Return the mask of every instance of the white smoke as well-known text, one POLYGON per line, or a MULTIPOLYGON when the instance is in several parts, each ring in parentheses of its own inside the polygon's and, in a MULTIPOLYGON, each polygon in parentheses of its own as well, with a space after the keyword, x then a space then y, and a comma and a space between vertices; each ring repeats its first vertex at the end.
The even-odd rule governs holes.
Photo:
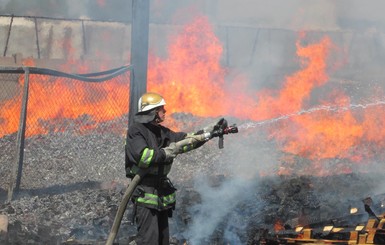
MULTIPOLYGON (((239 178, 233 178, 225 182, 220 187, 214 187, 210 186, 208 180, 203 177, 198 178, 196 181, 195 189, 201 194, 201 203, 191 207, 192 222, 188 231, 184 235, 192 245, 207 244, 211 236, 219 226, 221 222, 226 221, 227 225, 237 223, 237 225, 247 225, 236 222, 228 222, 229 217, 239 203, 243 202, 247 199, 251 197, 250 193, 255 189, 253 181, 239 178)), ((223 227, 227 230, 224 231, 224 238, 235 243, 233 244, 240 244, 240 240, 235 232, 231 231, 230 227, 223 227)))
POLYGON ((11 0, 0 0, 0 8, 2 8, 6 6, 10 1, 11 0))
POLYGON ((89 0, 77 1, 79 0, 67 0, 68 10, 67 9, 68 16, 70 16, 73 18, 80 18, 85 19, 89 18, 89 9, 88 4, 89 6, 89 0))

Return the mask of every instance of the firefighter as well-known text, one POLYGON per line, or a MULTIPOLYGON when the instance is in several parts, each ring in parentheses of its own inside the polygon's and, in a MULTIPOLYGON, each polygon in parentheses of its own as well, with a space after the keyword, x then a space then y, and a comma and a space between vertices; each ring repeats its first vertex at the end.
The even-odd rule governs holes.
POLYGON ((166 103, 163 97, 157 93, 150 92, 142 95, 139 100, 138 107, 138 111, 135 116, 134 122, 129 128, 127 133, 126 150, 126 161, 125 168, 127 177, 132 178, 137 174, 140 169, 147 169, 148 173, 144 176, 134 192, 132 200, 134 204, 134 217, 137 227, 137 234, 134 241, 130 244, 146 245, 157 244, 165 245, 169 244, 169 229, 168 218, 172 217, 172 213, 175 207, 176 198, 175 193, 176 190, 167 176, 170 171, 174 159, 177 155, 197 148, 201 146, 210 139, 210 135, 215 129, 219 127, 223 119, 206 127, 194 134, 188 134, 184 132, 175 132, 166 127, 161 125, 165 118, 166 111, 164 107, 166 103))

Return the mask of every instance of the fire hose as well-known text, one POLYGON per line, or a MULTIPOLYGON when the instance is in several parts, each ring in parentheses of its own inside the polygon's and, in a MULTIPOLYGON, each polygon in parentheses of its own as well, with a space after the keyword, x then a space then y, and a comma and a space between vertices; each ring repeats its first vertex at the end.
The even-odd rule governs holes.
MULTIPOLYGON (((107 240, 106 245, 112 245, 115 239, 117 234, 125 211, 129 200, 130 200, 134 191, 142 179, 147 173, 150 170, 146 169, 140 169, 138 173, 134 177, 129 184, 122 198, 122 200, 118 208, 112 227, 107 240)), ((219 148, 222 149, 224 142, 223 134, 238 133, 238 127, 234 124, 230 126, 227 125, 227 121, 223 120, 221 125, 211 133, 210 138, 219 137, 219 148)), ((187 138, 177 143, 182 144, 187 144, 192 143, 192 138, 187 138)), ((202 133, 202 137, 206 137, 203 135, 202 133)))
POLYGON ((131 181, 126 190, 122 198, 121 204, 119 205, 113 224, 112 228, 107 240, 106 245, 112 245, 118 232, 121 222, 123 216, 128 203, 135 189, 140 182, 143 177, 147 174, 148 170, 149 169, 140 169, 139 171, 134 177, 131 181))

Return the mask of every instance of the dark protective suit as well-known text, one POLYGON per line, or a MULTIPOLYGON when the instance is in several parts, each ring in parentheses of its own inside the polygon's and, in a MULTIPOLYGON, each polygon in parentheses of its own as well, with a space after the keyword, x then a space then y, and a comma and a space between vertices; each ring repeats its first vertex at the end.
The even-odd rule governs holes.
POLYGON ((133 200, 135 208, 135 218, 138 228, 138 233, 135 241, 138 244, 144 244, 148 245, 153 244, 160 244, 164 245, 169 244, 169 238, 168 217, 170 217, 175 206, 175 189, 166 175, 171 171, 172 161, 165 162, 166 157, 164 151, 160 149, 166 147, 172 142, 176 142, 185 138, 187 134, 183 132, 175 132, 163 126, 149 123, 144 124, 140 123, 135 123, 129 127, 127 134, 126 151, 126 159, 125 168, 127 177, 132 178, 137 173, 140 168, 149 168, 148 174, 142 179, 133 196, 133 200))

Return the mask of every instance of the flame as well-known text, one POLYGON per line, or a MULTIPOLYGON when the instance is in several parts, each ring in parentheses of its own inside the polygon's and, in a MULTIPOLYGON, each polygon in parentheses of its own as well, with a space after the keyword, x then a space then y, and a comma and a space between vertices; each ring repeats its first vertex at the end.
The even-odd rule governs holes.
POLYGON ((299 57, 302 70, 298 71, 287 77, 281 89, 277 91, 265 90, 258 92, 258 105, 255 111, 255 120, 260 120, 267 119, 299 111, 303 108, 305 104, 310 97, 310 94, 315 88, 325 84, 328 80, 328 76, 326 72, 327 65, 326 62, 331 45, 331 39, 325 36, 320 42, 306 46, 301 46, 299 39, 296 44, 298 57, 299 57))
POLYGON ((173 43, 169 47, 169 56, 165 60, 152 56, 149 63, 148 82, 148 89, 154 91, 161 93, 166 99, 169 113, 182 112, 191 113, 197 116, 208 117, 217 117, 223 115, 232 115, 241 118, 249 118, 248 113, 253 106, 249 106, 249 110, 245 109, 245 105, 256 105, 252 99, 245 94, 247 82, 244 80, 240 80, 236 84, 226 84, 225 79, 228 71, 222 67, 220 62, 223 52, 222 44, 215 35, 213 29, 206 16, 201 16, 185 26, 181 33, 173 39, 173 43))
MULTIPOLYGON (((62 79, 60 78, 53 82, 48 79, 31 83, 31 94, 35 95, 29 100, 28 109, 28 124, 32 128, 37 128, 41 121, 48 120, 56 121, 63 118, 70 119, 75 119, 80 117, 86 115, 92 118, 85 127, 94 128, 98 123, 111 120, 127 112, 127 102, 126 98, 128 97, 127 85, 116 80, 103 83, 96 83, 90 84, 79 81, 62 79), (117 105, 112 111, 110 107, 111 104, 117 105), (51 106, 49 110, 41 109, 47 107, 47 105, 51 106)), ((43 131, 37 132, 31 132, 31 134, 41 133, 45 133, 47 129, 43 131)), ((33 80, 36 76, 31 76, 33 80)))
MULTIPOLYGON (((296 45, 300 68, 297 72, 287 76, 279 89, 273 90, 249 91, 247 79, 226 82, 227 71, 219 65, 223 50, 221 43, 213 33, 213 29, 206 17, 199 17, 185 27, 179 35, 175 37, 169 48, 169 57, 164 60, 154 57, 150 58, 149 81, 149 90, 157 91, 165 96, 169 113, 186 112, 205 117, 216 117, 222 115, 229 115, 244 119, 249 119, 259 121, 295 113, 310 107, 310 101, 313 91, 329 83, 328 67, 328 60, 331 50, 335 47, 329 37, 325 36, 319 41, 305 46, 300 43, 307 36, 301 33, 296 45)), ((309 170, 316 168, 323 172, 320 160, 334 158, 345 158, 355 161, 362 158, 356 150, 367 130, 356 118, 350 110, 335 112, 327 110, 320 110, 313 113, 298 115, 270 128, 271 137, 277 140, 277 144, 283 152, 300 156, 315 161, 309 166, 309 170)), ((348 107, 350 103, 350 99, 340 91, 333 91, 329 93, 328 104, 320 102, 319 106, 348 107)), ((290 171, 284 166, 279 170, 281 174, 290 171)), ((341 166, 340 171, 347 172, 352 170, 341 166)), ((372 127, 370 121, 377 121, 372 119, 366 122, 367 127, 372 127)), ((374 132, 371 136, 373 140, 378 135, 374 132)), ((378 137, 377 141, 381 143, 382 137, 378 137)), ((375 114, 370 117, 382 118, 375 114)))
POLYGON ((320 112, 315 115, 304 115, 291 120, 291 131, 286 130, 279 136, 280 140, 285 142, 283 149, 287 152, 297 155, 304 156, 308 158, 317 160, 325 158, 343 158, 347 157, 350 149, 359 142, 357 140, 363 136, 363 130, 349 112, 343 113, 339 113, 336 115, 326 112, 320 112))
MULTIPOLYGON (((88 121, 79 125, 79 130, 94 128, 100 123, 108 121, 127 113, 128 109, 128 97, 129 89, 127 81, 120 81, 115 79, 102 83, 89 83, 65 78, 30 74, 29 79, 29 92, 27 112, 27 125, 26 136, 40 134, 44 134, 50 131, 61 131, 65 128, 55 128, 53 125, 63 119, 77 119, 85 116, 89 117, 88 121), (112 103, 114 106, 113 111, 110 106, 112 103)), ((17 131, 19 124, 19 118, 13 115, 20 115, 22 95, 21 92, 17 97, 4 103, 0 112, 1 126, 4 131, 3 136, 17 131)), ((24 83, 24 74, 19 78, 19 87, 23 89, 24 83)), ((33 66, 33 60, 27 60, 24 64, 29 66, 33 66)))
POLYGON ((225 96, 224 87, 224 79, 226 71, 220 66, 219 61, 223 51, 222 46, 205 17, 200 17, 191 24, 186 26, 184 30, 179 36, 175 37, 173 44, 169 48, 169 57, 166 61, 152 56, 150 60, 148 78, 148 86, 149 90, 156 90, 166 98, 168 103, 167 108, 170 113, 179 112, 191 112, 198 116, 217 116, 224 112, 226 107, 223 98, 225 96))
POLYGON ((282 221, 281 220, 277 220, 274 224, 274 231, 276 232, 285 230, 285 228, 282 221))
MULTIPOLYGON (((228 79, 229 70, 221 66, 221 58, 223 54, 223 45, 215 33, 213 27, 206 16, 199 16, 184 26, 179 33, 170 38, 171 42, 168 48, 168 56, 164 59, 150 53, 148 75, 148 90, 158 92, 166 98, 168 114, 180 112, 202 117, 232 116, 244 120, 259 121, 273 119, 287 115, 291 116, 268 127, 269 136, 276 141, 278 150, 282 151, 286 156, 295 156, 308 160, 308 165, 303 168, 304 173, 328 174, 324 163, 329 159, 344 159, 350 164, 338 163, 334 166, 339 172, 352 172, 351 163, 361 164, 366 160, 385 157, 382 150, 385 145, 385 130, 383 118, 385 117, 384 103, 375 103, 370 106, 362 106, 353 110, 350 97, 337 89, 329 90, 320 98, 313 98, 313 93, 329 84, 329 73, 333 64, 329 64, 331 52, 335 46, 329 37, 325 36, 314 42, 305 45, 306 34, 301 32, 296 45, 299 69, 285 77, 277 89, 264 89, 257 91, 250 86, 252 82, 242 75, 233 80, 228 79)), ((37 131, 27 131, 28 135, 47 132, 41 122, 59 120, 63 118, 76 119, 85 115, 90 117, 88 127, 92 128, 99 123, 127 114, 129 90, 127 84, 115 80, 107 83, 93 84, 32 75, 31 82, 31 97, 28 107, 28 125, 37 131), (106 105, 110 103, 117 103, 119 109, 113 113, 106 105), (48 110, 42 110, 42 101, 51 106, 48 110), (84 98, 77 102, 69 98, 84 98), (91 94, 102 94, 95 99, 91 94)), ((11 115, 20 114, 19 98, 3 102, 0 117, 1 128, 6 128, 5 134, 17 132, 18 122, 11 115)), ((86 73, 90 69, 88 65, 76 62, 71 53, 75 51, 70 42, 63 40, 63 46, 67 50, 69 62, 61 70, 69 70, 76 66, 78 73, 86 73)), ((278 174, 289 174, 295 169, 296 159, 282 162, 278 174)), ((180 125, 168 118, 169 123, 176 128, 180 125)), ((378 92, 376 101, 381 101, 382 93, 378 92)), ((19 86, 23 87, 23 79, 19 80, 19 86)), ((102 64, 100 70, 106 66, 102 64)))
MULTIPOLYGON (((315 169, 323 173, 322 167, 317 160, 326 158, 345 157, 347 153, 355 143, 355 136, 362 136, 362 130, 357 126, 353 117, 348 113, 332 115, 324 111, 320 111, 315 113, 302 115, 290 118, 285 122, 274 127, 270 128, 271 136, 276 139, 284 152, 304 157, 309 159, 316 160, 313 164, 309 165, 311 171, 315 169)), ((330 49, 332 45, 331 40, 327 37, 323 37, 319 43, 311 44, 307 46, 301 46, 300 39, 296 42, 297 54, 300 60, 301 69, 292 75, 286 77, 281 89, 277 91, 261 91, 259 94, 259 103, 256 114, 261 119, 266 119, 297 112, 302 110, 306 107, 312 91, 328 82, 327 67, 327 60, 330 49)), ((291 174, 292 164, 286 166, 281 166, 278 171, 279 175, 287 174, 291 174)), ((348 98, 342 96, 336 104, 342 106, 348 103, 348 98)), ((305 166, 302 172, 307 172, 305 166)))
MULTIPOLYGON (((14 116, 20 114, 21 106, 21 96, 17 96, 17 98, 14 98, 1 103, 0 104, 1 108, 0 113, 0 123, 2 130, 1 134, 0 132, 0 137, 2 137, 5 135, 17 132, 19 123, 18 118, 14 116)), ((19 79, 18 84, 22 84, 24 80, 23 79, 19 79)))

